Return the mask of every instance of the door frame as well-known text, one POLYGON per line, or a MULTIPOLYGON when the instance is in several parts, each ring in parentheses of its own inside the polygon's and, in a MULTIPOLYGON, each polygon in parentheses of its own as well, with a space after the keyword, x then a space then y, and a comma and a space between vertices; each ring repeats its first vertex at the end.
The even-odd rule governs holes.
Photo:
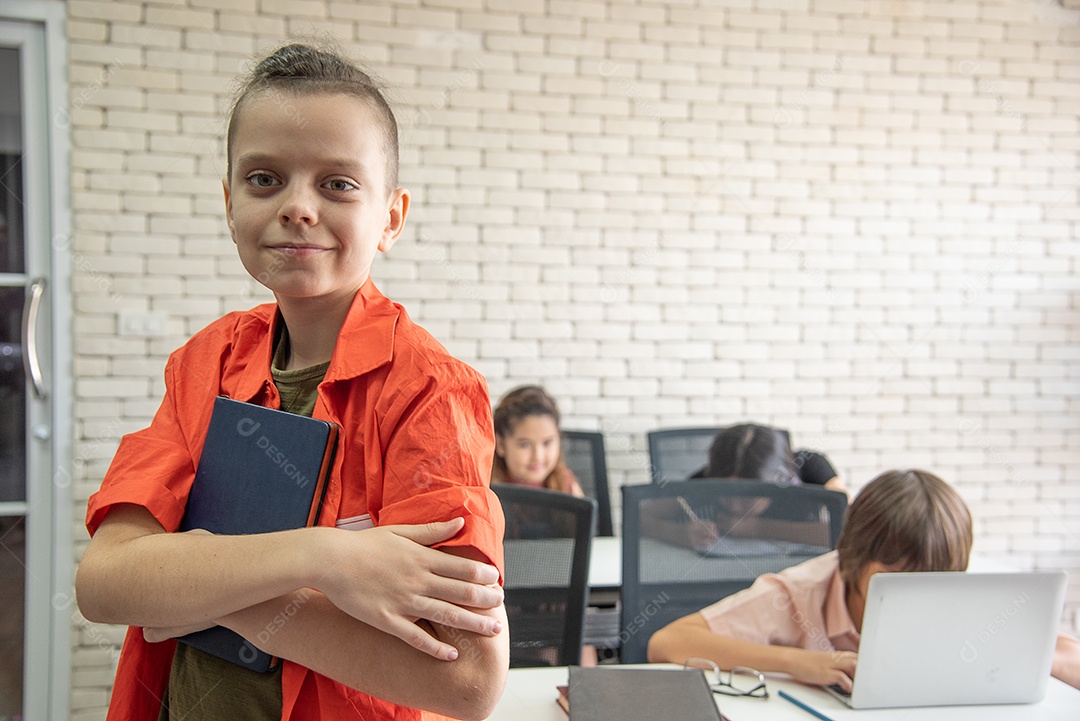
POLYGON ((29 63, 23 77, 32 72, 45 81, 40 95, 26 106, 25 147, 45 144, 44 178, 26 166, 27 203, 41 220, 27 227, 27 273, 33 275, 35 266, 44 270, 48 283, 43 307, 46 321, 41 328, 47 355, 42 359, 49 395, 43 410, 28 415, 28 469, 38 481, 28 484, 27 501, 31 509, 40 508, 27 528, 27 567, 41 571, 48 587, 47 596, 38 589, 32 597, 27 583, 23 706, 25 718, 61 721, 71 716, 72 626, 80 622, 73 590, 74 551, 72 529, 74 524, 73 477, 74 400, 71 236, 72 216, 69 123, 65 121, 68 102, 66 8, 60 0, 7 0, 0 9, 0 20, 35 24, 43 28, 41 54, 29 63), (34 438, 34 429, 47 436, 45 441, 34 438))

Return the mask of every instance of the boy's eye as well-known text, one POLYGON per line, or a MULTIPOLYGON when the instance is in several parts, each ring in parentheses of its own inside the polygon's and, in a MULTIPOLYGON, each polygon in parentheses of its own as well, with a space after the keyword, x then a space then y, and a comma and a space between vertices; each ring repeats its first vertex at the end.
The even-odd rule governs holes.
POLYGON ((356 189, 357 186, 349 181, 342 179, 335 179, 327 182, 325 185, 328 189, 339 192, 342 192, 356 189))
POLYGON ((263 188, 271 187, 279 182, 274 178, 268 174, 257 173, 247 177, 249 183, 256 187, 263 188))

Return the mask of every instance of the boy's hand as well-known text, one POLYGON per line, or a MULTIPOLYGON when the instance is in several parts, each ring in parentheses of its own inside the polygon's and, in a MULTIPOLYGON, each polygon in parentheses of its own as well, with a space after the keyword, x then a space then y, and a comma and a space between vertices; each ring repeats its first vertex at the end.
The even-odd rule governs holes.
POLYGON ((503 628, 495 619, 470 609, 494 609, 503 602, 503 591, 498 585, 498 570, 491 566, 426 547, 450 539, 462 529, 465 519, 458 518, 450 521, 417 525, 388 526, 358 531, 331 530, 326 536, 329 564, 313 585, 341 610, 371 626, 397 637, 416 649, 440 659, 453 660, 458 656, 455 648, 438 640, 416 623, 419 619, 486 636, 496 636, 503 628))
POLYGON ((797 680, 810 684, 827 686, 835 684, 841 687, 845 692, 850 693, 852 689, 852 680, 855 674, 858 653, 847 651, 816 652, 792 648, 789 662, 785 670, 797 680))

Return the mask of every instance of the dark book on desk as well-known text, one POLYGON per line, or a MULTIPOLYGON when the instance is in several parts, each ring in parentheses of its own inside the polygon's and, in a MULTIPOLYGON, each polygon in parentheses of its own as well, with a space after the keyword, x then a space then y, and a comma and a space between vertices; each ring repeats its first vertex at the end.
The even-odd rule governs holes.
MULTIPOLYGON (((314 524, 319 512, 336 451, 338 426, 333 423, 220 397, 215 402, 204 445, 180 530, 202 529, 215 534, 230 535, 259 534, 305 527, 314 524)), ((217 625, 213 628, 180 637, 181 642, 252 670, 267 671, 275 665, 272 657, 260 651, 236 633, 217 625)))
POLYGON ((660 718, 682 721, 721 721, 721 716, 703 672, 699 670, 670 669, 590 668, 569 667, 569 721, 655 721, 660 718))

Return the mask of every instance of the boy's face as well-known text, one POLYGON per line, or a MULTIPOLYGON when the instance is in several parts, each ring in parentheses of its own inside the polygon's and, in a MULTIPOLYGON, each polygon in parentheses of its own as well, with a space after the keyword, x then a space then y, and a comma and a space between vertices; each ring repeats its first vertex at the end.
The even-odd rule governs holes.
POLYGON ((238 115, 233 145, 232 172, 224 184, 228 224, 242 262, 249 274, 274 292, 279 301, 288 298, 317 298, 350 300, 369 275, 376 251, 387 252, 401 233, 410 200, 403 188, 386 193, 386 166, 381 133, 374 114, 363 100, 344 94, 292 95, 269 91, 248 100, 238 115))
POLYGON ((863 569, 853 593, 849 593, 846 598, 848 609, 856 630, 861 633, 866 600, 868 596, 869 583, 872 576, 877 573, 897 572, 903 570, 902 564, 887 565, 876 561, 870 561, 863 569))

